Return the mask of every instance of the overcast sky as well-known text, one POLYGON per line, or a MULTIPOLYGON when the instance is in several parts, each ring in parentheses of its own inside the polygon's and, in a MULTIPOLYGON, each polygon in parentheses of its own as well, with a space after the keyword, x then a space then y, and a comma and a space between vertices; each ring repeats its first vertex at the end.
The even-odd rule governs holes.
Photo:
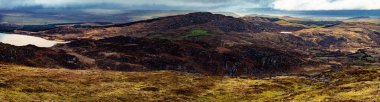
POLYGON ((154 10, 158 9, 173 10, 199 10, 234 11, 243 11, 247 9, 254 8, 272 8, 280 10, 369 10, 380 9, 380 0, 0 0, 0 9, 6 9, 29 8, 75 8, 104 8, 127 9, 137 9, 154 10))

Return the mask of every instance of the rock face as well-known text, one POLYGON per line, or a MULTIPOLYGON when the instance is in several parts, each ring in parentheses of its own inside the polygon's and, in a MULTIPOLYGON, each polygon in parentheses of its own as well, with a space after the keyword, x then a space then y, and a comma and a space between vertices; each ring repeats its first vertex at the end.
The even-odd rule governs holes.
POLYGON ((115 37, 98 40, 81 40, 75 41, 63 46, 59 46, 60 48, 71 49, 77 53, 96 60, 95 64, 90 66, 114 70, 131 71, 167 70, 174 70, 204 73, 216 75, 254 75, 260 73, 277 73, 288 72, 306 63, 303 59, 303 56, 298 54, 286 52, 282 52, 274 49, 257 47, 248 45, 227 47, 213 46, 206 43, 199 42, 183 41, 156 40, 141 38, 125 37, 121 36, 119 37, 115 37))
POLYGON ((0 43, 0 62, 4 63, 19 64, 38 67, 42 67, 57 68, 61 67, 62 68, 83 68, 83 66, 80 62, 75 56, 69 55, 61 51, 56 51, 44 48, 39 48, 35 46, 31 45, 21 47, 5 44, 0 43))

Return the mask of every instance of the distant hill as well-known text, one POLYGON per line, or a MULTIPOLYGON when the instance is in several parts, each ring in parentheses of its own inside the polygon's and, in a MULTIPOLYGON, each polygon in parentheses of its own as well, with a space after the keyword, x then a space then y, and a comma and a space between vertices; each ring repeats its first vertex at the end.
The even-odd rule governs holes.
POLYGON ((348 19, 367 19, 372 17, 368 16, 357 16, 359 17, 354 17, 348 19))

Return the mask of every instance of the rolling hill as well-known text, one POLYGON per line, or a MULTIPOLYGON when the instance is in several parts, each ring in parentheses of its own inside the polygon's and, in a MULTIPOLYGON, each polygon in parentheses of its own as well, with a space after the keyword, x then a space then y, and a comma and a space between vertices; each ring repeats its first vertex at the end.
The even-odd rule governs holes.
POLYGON ((96 24, 92 23, 43 25, 30 27, 26 30, 21 27, 6 29, 14 33, 41 37, 53 40, 65 40, 71 42, 47 48, 40 48, 32 45, 24 46, 16 46, 5 44, 0 44, 0 78, 0 100, 18 101, 25 100, 36 101, 40 100, 65 101, 126 101, 130 100, 141 101, 247 101, 251 100, 266 101, 375 101, 379 99, 379 92, 380 28, 378 24, 359 22, 295 22, 279 18, 257 17, 243 17, 239 18, 205 12, 198 12, 119 24, 96 24))

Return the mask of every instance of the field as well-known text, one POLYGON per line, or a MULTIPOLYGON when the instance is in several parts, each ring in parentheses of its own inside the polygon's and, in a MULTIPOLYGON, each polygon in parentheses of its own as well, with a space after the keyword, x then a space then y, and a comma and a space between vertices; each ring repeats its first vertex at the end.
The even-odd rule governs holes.
POLYGON ((2 65, 0 68, 0 100, 7 101, 115 101, 134 101, 138 102, 155 101, 220 101, 224 102, 239 101, 340 101, 374 101, 380 99, 380 69, 372 68, 343 72, 335 72, 325 73, 319 76, 308 77, 294 76, 280 76, 260 79, 256 78, 237 78, 210 76, 172 71, 140 72, 124 72, 93 70, 79 70, 34 68, 21 66, 9 65, 2 65))

